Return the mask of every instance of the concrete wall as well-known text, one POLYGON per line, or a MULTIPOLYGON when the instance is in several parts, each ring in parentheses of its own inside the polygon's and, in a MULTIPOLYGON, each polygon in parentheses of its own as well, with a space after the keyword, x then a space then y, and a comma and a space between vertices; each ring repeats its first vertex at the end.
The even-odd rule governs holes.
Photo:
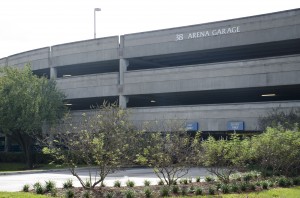
POLYGON ((269 112, 274 108, 279 108, 287 111, 291 109, 296 107, 300 108, 300 101, 289 101, 287 102, 273 102, 243 103, 232 104, 210 105, 196 105, 186 106, 166 107, 162 107, 154 108, 156 107, 142 108, 131 108, 132 115, 131 119, 137 123, 154 120, 170 120, 168 119, 183 120, 197 122, 200 124, 200 130, 205 131, 227 131, 227 121, 245 121, 245 130, 247 131, 255 130, 259 130, 258 125, 258 118, 265 115, 269 112))
POLYGON ((118 94, 118 73, 109 73, 105 74, 97 74, 81 76, 77 76, 65 78, 56 79, 58 88, 65 92, 67 96, 67 99, 80 98, 98 97, 109 96, 117 96, 118 94))
POLYGON ((103 38, 83 41, 77 42, 58 45, 52 47, 52 59, 51 57, 53 67, 66 66, 64 65, 80 64, 85 63, 102 61, 119 59, 119 40, 117 35, 113 37, 103 38))
POLYGON ((195 65, 179 67, 134 71, 126 71, 124 77, 124 89, 123 94, 127 95, 155 93, 179 92, 190 91, 239 88, 257 87, 300 84, 300 56, 283 56, 285 57, 270 58, 253 60, 228 62, 224 63, 211 64, 195 65))
POLYGON ((161 30, 134 34, 124 35, 124 58, 158 55, 194 51, 237 46, 260 43, 286 40, 300 38, 300 9, 289 11, 257 16, 224 21, 184 27, 161 30), (239 31, 235 33, 213 35, 212 31, 227 28, 238 27, 239 31), (208 31, 209 35, 203 36, 199 33, 197 37, 197 32, 205 32, 208 31), (194 39, 193 33, 195 33, 197 38, 194 39))
POLYGON ((44 48, 43 48, 25 52, 17 54, 7 57, 7 63, 9 66, 13 66, 21 68, 24 67, 25 64, 30 63, 31 65, 32 70, 36 70, 49 68, 49 62, 50 48, 48 47, 44 48))
POLYGON ((0 67, 7 66, 7 58, 3 58, 1 59, 0 60, 0 67))

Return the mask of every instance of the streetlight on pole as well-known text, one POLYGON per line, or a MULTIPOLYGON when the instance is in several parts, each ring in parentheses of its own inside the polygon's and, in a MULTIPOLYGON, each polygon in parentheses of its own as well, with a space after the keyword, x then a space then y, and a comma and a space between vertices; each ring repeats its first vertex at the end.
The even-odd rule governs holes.
POLYGON ((94 39, 96 39, 96 13, 97 11, 101 11, 101 9, 99 8, 95 8, 94 11, 94 39))

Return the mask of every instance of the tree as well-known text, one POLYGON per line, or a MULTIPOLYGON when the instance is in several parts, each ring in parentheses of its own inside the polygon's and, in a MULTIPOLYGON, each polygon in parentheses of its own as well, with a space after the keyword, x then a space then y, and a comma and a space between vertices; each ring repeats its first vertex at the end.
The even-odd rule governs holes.
POLYGON ((58 90, 57 90, 55 81, 43 77, 39 78, 32 73, 30 66, 26 65, 23 69, 8 67, 1 68, 0 73, 0 130, 9 137, 15 140, 21 147, 25 156, 27 167, 32 169, 33 165, 33 155, 32 148, 36 138, 42 134, 42 127, 47 124, 50 125, 54 123, 63 116, 65 109, 63 102, 65 98, 64 94, 58 90))
POLYGON ((192 164, 192 160, 194 156, 193 147, 194 149, 196 141, 194 142, 192 137, 184 130, 184 123, 180 121, 172 120, 168 120, 159 122, 151 123, 144 129, 148 132, 145 133, 145 140, 143 149, 141 153, 137 155, 137 161, 143 165, 149 166, 154 169, 154 172, 159 179, 165 182, 169 186, 187 174, 192 164))
POLYGON ((83 113, 80 118, 70 116, 65 118, 61 124, 52 129, 52 131, 46 140, 47 146, 43 150, 44 152, 49 154, 69 167, 72 174, 74 176, 78 179, 83 187, 87 189, 93 188, 100 183, 102 184, 107 175, 116 171, 125 164, 132 162, 135 155, 135 145, 137 145, 140 135, 129 120, 129 111, 121 108, 114 104, 104 103, 102 106, 94 108, 88 113, 83 113), (90 172, 89 182, 84 181, 77 173, 76 167, 81 164, 88 165, 90 172), (92 167, 96 167, 96 174, 92 182, 92 167))
POLYGON ((234 133, 229 140, 225 139, 216 140, 215 138, 211 136, 206 140, 201 143, 201 150, 200 163, 208 167, 207 170, 218 177, 219 180, 225 183, 229 183, 230 175, 239 169, 245 167, 247 161, 251 159, 253 151, 251 148, 250 140, 248 138, 241 140, 239 136, 234 133))
POLYGON ((272 127, 272 128, 280 126, 280 128, 284 129, 285 130, 297 130, 297 127, 300 123, 300 108, 294 108, 288 111, 285 111, 279 108, 275 108, 271 110, 273 111, 268 112, 268 114, 264 116, 259 118, 258 122, 261 130, 264 131, 268 128, 266 127, 272 127))
POLYGON ((280 174, 288 176, 294 176, 300 173, 300 134, 299 127, 297 131, 286 130, 281 127, 275 128, 267 128, 265 132, 252 138, 252 147, 255 153, 255 158, 260 168, 264 174, 269 170, 271 170, 273 175, 276 174, 280 174))

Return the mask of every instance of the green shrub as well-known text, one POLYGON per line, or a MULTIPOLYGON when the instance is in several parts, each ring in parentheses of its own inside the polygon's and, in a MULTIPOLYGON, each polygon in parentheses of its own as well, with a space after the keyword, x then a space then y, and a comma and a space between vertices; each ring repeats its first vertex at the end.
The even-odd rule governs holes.
POLYGON ((196 177, 196 182, 200 182, 200 177, 196 177))
MULTIPOLYGON (((83 196, 81 197, 86 198, 91 198, 91 194, 89 190, 85 190, 83 193, 83 196)), ((107 197, 107 196, 106 195, 106 197, 107 197)))
POLYGON ((127 190, 126 192, 125 190, 125 198, 134 198, 135 196, 135 192, 131 190, 127 190))
POLYGON ((205 179, 206 182, 210 182, 214 181, 214 178, 210 176, 206 176, 205 179))
POLYGON ((73 191, 69 189, 65 192, 65 197, 68 198, 74 198, 75 195, 73 191))
POLYGON ((187 185, 188 184, 188 180, 185 178, 186 179, 182 179, 181 178, 180 183, 183 184, 187 185))
POLYGON ((231 185, 231 191, 234 192, 238 192, 239 187, 238 186, 238 185, 234 183, 234 184, 231 185))
POLYGON ((195 187, 193 186, 191 186, 189 190, 189 193, 194 193, 195 191, 195 187))
POLYGON ((178 194, 179 192, 179 187, 177 185, 173 185, 175 186, 172 186, 172 191, 174 194, 178 194))
POLYGON ((215 194, 215 190, 213 188, 209 187, 208 190, 208 194, 210 195, 214 195, 215 194))
POLYGON ((31 187, 27 184, 24 185, 22 190, 25 192, 28 192, 29 191, 29 187, 31 187))
POLYGON ((150 186, 151 182, 148 180, 144 180, 144 186, 150 186))
POLYGON ((223 184, 221 187, 221 189, 222 193, 227 194, 229 193, 230 189, 228 185, 227 184, 223 184))
POLYGON ((151 198, 152 196, 152 191, 148 188, 146 188, 144 192, 145 193, 145 197, 147 198, 151 198))
POLYGON ((39 194, 43 194, 44 193, 44 189, 41 184, 40 182, 36 182, 33 186, 36 193, 39 194))
POLYGON ((164 185, 164 183, 161 179, 159 182, 158 180, 158 185, 164 185))
POLYGON ((118 180, 117 179, 114 183, 114 187, 121 187, 121 182, 118 180))
POLYGON ((254 177, 250 174, 246 174, 243 178, 243 181, 247 182, 247 183, 254 177))
POLYGON ((129 180, 126 182, 126 186, 129 187, 134 187, 135 186, 135 182, 130 180, 129 180))
POLYGON ((192 178, 189 178, 188 181, 188 183, 192 183, 192 178))
POLYGON ((115 196, 114 192, 107 192, 105 196, 107 198, 113 198, 115 196))
POLYGON ((85 185, 87 188, 91 187, 91 182, 88 180, 86 180, 85 185))
POLYGON ((197 188, 195 191, 195 194, 198 195, 202 195, 203 191, 201 188, 197 188))
POLYGON ((256 190, 256 186, 252 183, 249 184, 249 189, 253 191, 255 191, 256 190))
POLYGON ((274 182, 270 181, 269 183, 269 187, 272 187, 270 188, 274 187, 274 182))
POLYGON ((51 189, 50 193, 52 197, 56 197, 57 195, 57 191, 58 193, 57 188, 52 188, 54 189, 51 189))
POLYGON ((254 184, 259 187, 261 186, 261 181, 260 183, 259 181, 254 184))
POLYGON ((55 182, 50 180, 49 181, 45 181, 45 189, 47 192, 51 192, 52 190, 56 188, 55 182))
POLYGON ((287 179, 284 177, 280 177, 278 180, 278 186, 282 187, 286 187, 287 185, 287 179))
POLYGON ((247 189, 247 183, 241 183, 240 186, 240 190, 242 191, 246 191, 247 189))
POLYGON ((267 189, 268 187, 268 183, 265 181, 264 180, 261 184, 263 189, 267 189))
POLYGON ((219 190, 221 187, 221 183, 217 183, 216 185, 216 189, 219 190))
POLYGON ((72 188, 73 187, 73 183, 72 179, 68 179, 67 181, 63 183, 63 188, 67 189, 68 188, 72 188))
POLYGON ((296 178, 292 178, 293 185, 300 185, 300 177, 294 177, 296 178))
POLYGON ((173 181, 173 185, 177 185, 177 181, 175 181, 177 180, 173 181))
POLYGON ((181 189, 181 195, 183 196, 187 195, 187 189, 184 185, 181 189))
POLYGON ((160 196, 164 197, 168 197, 169 195, 169 187, 165 186, 161 188, 160 191, 160 196))

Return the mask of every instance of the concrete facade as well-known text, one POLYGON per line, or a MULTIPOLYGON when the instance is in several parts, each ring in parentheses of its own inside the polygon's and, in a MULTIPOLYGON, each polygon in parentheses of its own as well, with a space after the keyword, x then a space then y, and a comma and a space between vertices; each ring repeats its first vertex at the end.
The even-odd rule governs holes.
POLYGON ((259 131, 258 118, 265 115, 274 108, 280 108, 287 110, 300 107, 300 9, 291 10, 268 14, 190 26, 103 38, 64 44, 54 46, 26 52, 0 59, 0 65, 10 65, 21 67, 27 62, 31 63, 34 73, 56 79, 58 87, 65 92, 74 114, 88 111, 90 105, 100 103, 105 100, 112 101, 118 100, 122 107, 131 109, 132 113, 131 119, 137 122, 166 119, 177 119, 199 123, 199 130, 209 132, 228 131, 227 124, 232 121, 244 122, 244 131, 259 131), (263 97, 264 94, 275 94, 275 97, 263 97))

